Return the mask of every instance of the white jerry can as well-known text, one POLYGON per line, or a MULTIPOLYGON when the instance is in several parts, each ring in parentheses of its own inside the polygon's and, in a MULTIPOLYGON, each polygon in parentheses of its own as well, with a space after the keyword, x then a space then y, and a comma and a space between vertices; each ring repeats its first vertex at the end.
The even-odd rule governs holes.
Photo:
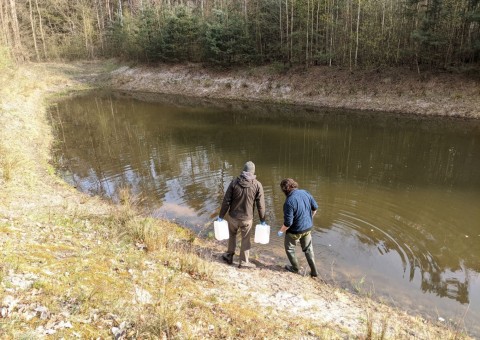
POLYGON ((222 240, 229 239, 229 237, 228 222, 225 220, 220 221, 222 222, 216 221, 214 221, 214 228, 215 238, 218 240, 222 240))
POLYGON ((255 230, 254 242, 256 243, 267 244, 269 243, 270 230, 270 226, 268 225, 257 224, 255 230))

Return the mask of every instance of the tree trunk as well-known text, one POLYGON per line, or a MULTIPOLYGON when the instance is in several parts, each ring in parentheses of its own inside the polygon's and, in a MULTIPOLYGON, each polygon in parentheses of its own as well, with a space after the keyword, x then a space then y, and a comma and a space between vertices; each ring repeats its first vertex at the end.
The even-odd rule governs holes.
POLYGON ((118 11, 119 19, 122 24, 123 27, 123 13, 122 4, 122 0, 119 0, 118 3, 119 6, 118 11))
POLYGON ((83 28, 84 38, 85 42, 86 54, 91 57, 92 55, 92 54, 89 48, 89 32, 87 24, 87 19, 84 5, 82 5, 82 14, 83 28))
POLYGON ((384 34, 385 28, 385 18, 386 4, 384 0, 382 3, 382 10, 381 27, 381 31, 382 39, 384 34))
POLYGON ((11 19, 11 23, 13 31, 14 50, 14 54, 17 60, 22 60, 23 62, 24 58, 22 48, 22 44, 21 40, 19 27, 17 14, 15 0, 10 0, 11 19))
MULTIPOLYGON (((291 58, 294 58, 293 57, 293 29, 294 11, 294 0, 292 0, 291 13, 290 30, 290 40, 291 38, 290 47, 290 54, 291 58)), ((293 61, 291 60, 293 59, 290 59, 290 63, 293 61)))
POLYGON ((355 58, 355 67, 357 67, 358 57, 359 39, 359 31, 360 19, 361 7, 360 9, 361 0, 358 0, 357 20, 356 29, 356 39, 355 58))
POLYGON ((7 11, 7 7, 8 5, 3 3, 4 0, 0 0, 0 22, 1 36, 3 43, 7 48, 11 45, 8 27, 8 21, 7 23, 8 17, 6 11, 7 11), (5 15, 4 12, 4 7, 5 9, 5 15))
POLYGON ((39 24, 40 32, 42 40, 43 50, 45 59, 48 59, 46 44, 44 31, 43 29, 42 18, 40 10, 38 4, 38 0, 35 0, 36 8, 38 14, 39 20, 39 24))
POLYGON ((325 20, 323 20, 324 22, 324 38, 322 52, 323 50, 324 54, 328 54, 329 43, 329 37, 328 39, 329 33, 329 25, 328 20, 329 6, 329 0, 325 0, 324 3, 324 14, 325 20))
POLYGON ((111 22, 112 21, 112 17, 110 5, 110 0, 106 0, 106 9, 108 14, 109 22, 111 22))
POLYGON ((353 61, 352 57, 353 51, 353 17, 354 11, 353 4, 353 0, 351 0, 350 3, 350 13, 349 20, 350 24, 349 37, 349 67, 351 71, 352 69, 352 65, 353 61))
POLYGON ((289 37, 289 17, 288 4, 288 0, 286 0, 286 12, 285 10, 286 16, 286 36, 287 58, 288 62, 291 62, 290 50, 289 46, 290 42, 289 37))
POLYGON ((282 0, 280 0, 279 7, 279 23, 280 41, 280 50, 283 51, 283 35, 282 18, 282 0))
POLYGON ((316 26, 315 30, 316 34, 315 41, 315 48, 317 53, 319 49, 320 50, 319 42, 319 38, 318 38, 320 34, 319 30, 320 28, 320 22, 319 18, 320 12, 320 0, 319 0, 317 5, 316 20, 316 26))
MULTIPOLYGON (((247 0, 244 0, 244 14, 245 22, 248 23, 248 17, 247 8, 248 4, 247 0)), ((258 2, 257 5, 258 7, 258 2)))
POLYGON ((311 26, 310 28, 311 32, 310 43, 310 63, 312 64, 313 59, 314 43, 314 28, 315 10, 315 4, 314 0, 312 0, 311 20, 311 26))
POLYGON ((308 59, 309 61, 309 22, 310 14, 309 16, 310 8, 310 0, 307 0, 307 14, 306 33, 306 37, 305 56, 305 65, 307 69, 309 65, 308 59))
POLYGON ((31 0, 29 0, 29 10, 30 20, 32 31, 32 36, 34 44, 34 47, 36 55, 36 60, 39 61, 40 61, 40 56, 37 44, 36 31, 35 27, 35 23, 32 6, 31 0))
POLYGON ((339 12, 338 8, 335 4, 335 0, 333 0, 333 6, 331 6, 335 9, 335 13, 332 12, 332 16, 333 26, 331 37, 331 49, 329 66, 332 66, 332 62, 334 57, 335 57, 336 52, 335 47, 336 47, 335 43, 336 39, 338 18, 339 12))
POLYGON ((349 10, 349 1, 347 0, 345 3, 345 18, 344 23, 345 25, 343 31, 343 49, 342 60, 342 64, 346 63, 346 59, 347 59, 346 55, 348 50, 348 44, 349 46, 348 39, 349 35, 348 34, 348 30, 349 10))
MULTIPOLYGON (((97 19, 98 33, 100 41, 100 47, 103 55, 104 47, 103 35, 104 31, 103 18, 102 7, 99 0, 95 0, 96 13, 97 19)), ((142 10, 143 8, 143 2, 142 4, 142 10)))
POLYGON ((332 65, 332 61, 333 51, 334 45, 333 47, 334 35, 335 31, 334 30, 335 27, 334 22, 335 24, 334 15, 335 1, 333 0, 332 1, 329 11, 330 11, 330 25, 328 46, 329 46, 329 63, 328 63, 331 68, 332 65))

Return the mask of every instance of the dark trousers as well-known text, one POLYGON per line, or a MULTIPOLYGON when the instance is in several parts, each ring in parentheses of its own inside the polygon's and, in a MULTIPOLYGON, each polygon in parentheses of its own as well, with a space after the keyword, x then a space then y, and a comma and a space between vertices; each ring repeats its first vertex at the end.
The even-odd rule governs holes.
POLYGON ((286 253, 289 260, 293 268, 293 270, 298 271, 299 267, 295 249, 298 241, 299 241, 306 258, 311 270, 311 276, 318 276, 316 265, 315 264, 311 231, 307 232, 302 234, 298 234, 286 233, 285 238, 284 244, 286 253))

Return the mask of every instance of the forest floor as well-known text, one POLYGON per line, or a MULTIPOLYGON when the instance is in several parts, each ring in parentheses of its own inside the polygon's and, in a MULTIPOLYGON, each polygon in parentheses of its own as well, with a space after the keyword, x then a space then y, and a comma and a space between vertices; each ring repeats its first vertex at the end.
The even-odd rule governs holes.
MULTIPOLYGON (((124 90, 141 90, 215 97, 266 99, 252 94, 260 71, 242 79, 239 75, 210 73, 203 69, 184 66, 150 68, 118 66, 110 62, 86 62, 66 64, 29 64, 14 70, 0 71, 0 91, 0 240, 0 339, 41 338, 113 338, 118 339, 195 338, 330 339, 334 338, 451 339, 468 338, 460 320, 430 320, 404 312, 368 297, 355 294, 321 280, 287 272, 282 269, 285 263, 265 258, 258 259, 256 269, 236 268, 220 261, 225 243, 201 238, 172 223, 139 216, 127 192, 122 205, 116 206, 78 192, 58 178, 50 162, 50 150, 54 143, 47 108, 56 97, 69 95, 78 90, 110 86, 124 90), (220 90, 238 86, 246 91, 232 91, 222 97, 220 90)), ((475 97, 472 84, 451 85, 450 89, 464 86, 470 90, 458 94, 469 99, 450 110, 467 117, 478 116, 478 83, 475 97)), ((419 113, 412 103, 406 113, 419 113)), ((423 99, 433 105, 436 99, 423 99)), ((282 98, 270 95, 270 101, 282 98)), ((293 99, 295 93, 285 89, 293 99)))

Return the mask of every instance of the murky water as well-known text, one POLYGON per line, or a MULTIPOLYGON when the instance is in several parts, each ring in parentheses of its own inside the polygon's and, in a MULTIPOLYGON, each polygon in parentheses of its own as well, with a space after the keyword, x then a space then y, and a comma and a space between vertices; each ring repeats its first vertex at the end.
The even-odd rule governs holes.
POLYGON ((424 315, 435 320, 439 317, 463 324, 472 335, 480 336, 480 262, 480 122, 445 119, 423 119, 386 115, 331 111, 281 105, 264 105, 239 102, 220 102, 159 95, 106 93, 94 93, 59 102, 51 111, 58 139, 63 141, 56 152, 59 169, 65 179, 82 191, 118 200, 118 189, 126 188, 143 198, 142 207, 155 216, 175 219, 205 236, 212 231, 211 221, 218 213, 223 194, 232 178, 238 175, 247 159, 255 162, 258 178, 265 188, 268 222, 273 227, 270 245, 256 245, 252 252, 260 256, 274 256, 279 264, 286 263, 281 240, 276 237, 276 230, 282 223, 282 205, 285 197, 278 186, 282 178, 293 177, 317 199, 321 209, 315 217, 315 249, 323 277, 328 281, 382 298, 392 304, 424 315))

